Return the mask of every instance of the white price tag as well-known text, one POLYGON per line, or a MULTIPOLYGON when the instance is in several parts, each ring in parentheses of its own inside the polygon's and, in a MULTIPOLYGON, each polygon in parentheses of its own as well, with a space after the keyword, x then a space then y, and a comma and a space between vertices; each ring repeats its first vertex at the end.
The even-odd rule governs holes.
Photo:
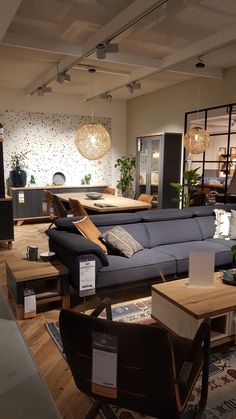
POLYGON ((42 205, 42 209, 44 213, 47 213, 47 202, 45 201, 43 201, 42 205))
POLYGON ((92 261, 89 260, 85 261, 81 261, 80 264, 80 296, 92 295, 95 294, 95 260, 92 261))
POLYGON ((92 335, 92 343, 93 347, 92 360, 92 392, 99 395, 113 398, 117 398, 117 360, 118 340, 117 336, 107 335, 100 333, 95 333, 95 331, 92 335))
POLYGON ((35 294, 33 290, 25 289, 24 292, 24 318, 28 318, 35 317, 36 315, 36 298, 35 294))
POLYGON ((25 202, 24 192, 18 192, 18 203, 20 204, 24 204, 25 202))

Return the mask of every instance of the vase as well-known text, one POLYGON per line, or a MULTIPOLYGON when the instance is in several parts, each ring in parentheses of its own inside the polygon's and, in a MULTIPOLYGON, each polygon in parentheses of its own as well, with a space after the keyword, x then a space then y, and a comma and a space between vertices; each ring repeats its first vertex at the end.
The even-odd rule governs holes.
POLYGON ((26 181, 27 175, 25 170, 21 169, 21 167, 17 165, 16 164, 15 168, 10 171, 10 182, 11 186, 16 187, 23 187, 26 185, 26 181))

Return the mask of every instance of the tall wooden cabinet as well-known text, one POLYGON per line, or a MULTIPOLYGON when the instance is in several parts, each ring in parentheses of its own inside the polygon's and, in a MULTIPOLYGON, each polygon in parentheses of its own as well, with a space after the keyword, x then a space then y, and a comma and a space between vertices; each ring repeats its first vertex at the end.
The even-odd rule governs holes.
POLYGON ((180 182, 181 164, 182 140, 182 134, 178 133, 164 133, 155 135, 138 137, 136 147, 136 156, 137 160, 136 167, 136 194, 139 195, 145 193, 157 196, 157 204, 158 208, 165 208, 178 207, 178 202, 175 202, 176 192, 174 188, 170 186, 170 182, 180 182))

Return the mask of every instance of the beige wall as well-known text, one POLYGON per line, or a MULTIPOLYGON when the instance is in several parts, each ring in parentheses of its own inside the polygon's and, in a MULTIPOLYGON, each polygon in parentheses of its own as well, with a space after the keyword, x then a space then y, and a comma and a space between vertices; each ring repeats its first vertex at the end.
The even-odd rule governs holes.
POLYGON ((220 80, 204 78, 198 78, 145 95, 128 101, 127 112, 127 119, 128 123, 127 127, 128 147, 128 153, 135 153, 135 145, 136 137, 143 135, 164 132, 184 132, 184 120, 185 112, 193 111, 198 109, 198 91, 199 93, 199 108, 212 107, 232 103, 236 103, 236 67, 225 72, 224 79, 220 80))
POLYGON ((1 88, 0 93, 1 101, 0 110, 8 110, 32 112, 41 112, 51 114, 86 115, 91 116, 93 111, 94 116, 111 118, 112 147, 111 156, 112 165, 111 184, 115 185, 119 175, 117 171, 114 167, 115 162, 117 158, 127 153, 127 105, 126 101, 118 100, 117 101, 113 100, 111 104, 110 104, 103 100, 98 100, 91 102, 81 102, 78 96, 46 94, 42 97, 38 97, 37 95, 26 97, 23 92, 9 89, 5 89, 1 88))

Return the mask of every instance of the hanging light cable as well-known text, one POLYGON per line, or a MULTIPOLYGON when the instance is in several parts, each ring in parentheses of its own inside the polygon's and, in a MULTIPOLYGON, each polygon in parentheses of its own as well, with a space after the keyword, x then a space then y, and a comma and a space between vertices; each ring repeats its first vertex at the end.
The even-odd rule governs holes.
MULTIPOLYGON (((188 159, 188 164, 191 165, 191 154, 199 154, 205 152, 208 147, 210 143, 210 137, 207 131, 201 127, 197 126, 190 128, 186 133, 184 137, 184 146, 186 150, 187 150, 189 154, 188 159)), ((199 78, 198 80, 197 101, 197 118, 199 121, 199 111, 200 95, 200 91, 199 78)))
MULTIPOLYGON (((101 158, 108 153, 111 147, 111 141, 110 136, 108 132, 103 125, 93 122, 93 107, 91 104, 91 118, 92 122, 84 125, 80 128, 78 130, 76 134, 76 146, 78 150, 82 156, 89 160, 97 160, 101 158)), ((93 68, 89 69, 89 73, 93 74, 97 71, 93 68)), ((93 78, 92 80, 92 91, 93 89, 93 78)), ((93 91, 92 94, 93 97, 93 91)))

